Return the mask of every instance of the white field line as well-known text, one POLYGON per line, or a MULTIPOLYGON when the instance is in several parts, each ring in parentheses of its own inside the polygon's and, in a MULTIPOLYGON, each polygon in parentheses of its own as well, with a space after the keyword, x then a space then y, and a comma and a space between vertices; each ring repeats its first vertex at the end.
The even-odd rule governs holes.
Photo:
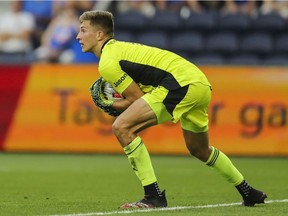
MULTIPOLYGON (((145 209, 124 210, 120 211, 100 212, 82 213, 69 214, 51 215, 48 216, 98 216, 103 215, 122 214, 128 214, 139 213, 152 212, 156 212, 173 211, 178 210, 193 209, 210 208, 227 207, 232 206, 241 205, 241 203, 226 203, 222 204, 212 204, 208 205, 190 206, 180 206, 163 208, 145 209)), ((284 203, 288 202, 288 199, 283 199, 281 200, 271 200, 264 202, 267 203, 284 203)))

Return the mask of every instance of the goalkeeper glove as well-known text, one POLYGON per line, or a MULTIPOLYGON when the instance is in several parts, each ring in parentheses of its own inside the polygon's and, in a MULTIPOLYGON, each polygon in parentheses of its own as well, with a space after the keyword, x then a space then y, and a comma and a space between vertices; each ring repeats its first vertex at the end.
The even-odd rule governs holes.
POLYGON ((103 85, 106 81, 101 77, 93 83, 90 88, 90 94, 92 98, 95 105, 102 111, 112 116, 119 116, 122 112, 113 108, 112 106, 114 102, 114 101, 106 99, 104 96, 103 91, 103 85))

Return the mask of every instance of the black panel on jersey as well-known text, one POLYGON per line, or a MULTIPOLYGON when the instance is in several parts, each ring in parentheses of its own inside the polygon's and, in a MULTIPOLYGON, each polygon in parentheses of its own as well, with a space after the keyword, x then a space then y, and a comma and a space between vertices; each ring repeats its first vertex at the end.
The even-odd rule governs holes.
POLYGON ((122 60, 118 63, 120 63, 121 69, 127 73, 136 83, 140 83, 144 85, 151 85, 154 87, 160 85, 164 87, 169 90, 173 90, 177 89, 181 87, 175 78, 170 73, 158 68, 148 65, 132 62, 126 60, 122 60))

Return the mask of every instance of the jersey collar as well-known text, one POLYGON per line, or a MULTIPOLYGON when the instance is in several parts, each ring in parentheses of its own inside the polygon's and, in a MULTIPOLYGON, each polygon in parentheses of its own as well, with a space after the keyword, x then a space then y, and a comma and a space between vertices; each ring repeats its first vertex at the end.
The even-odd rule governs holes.
POLYGON ((111 40, 115 38, 111 38, 107 40, 103 43, 103 44, 101 48, 101 54, 104 47, 110 40, 111 40))

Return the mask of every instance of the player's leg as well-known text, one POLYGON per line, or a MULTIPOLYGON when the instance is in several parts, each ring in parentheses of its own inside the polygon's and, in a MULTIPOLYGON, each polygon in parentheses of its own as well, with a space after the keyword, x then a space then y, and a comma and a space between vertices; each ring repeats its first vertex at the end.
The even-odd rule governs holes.
POLYGON ((165 195, 165 191, 161 192, 159 187, 157 181, 151 161, 150 157, 145 145, 141 139, 137 134, 139 132, 158 123, 157 118, 153 111, 144 99, 141 98, 136 101, 116 119, 112 126, 113 131, 122 146, 135 173, 141 182, 144 188, 145 195, 143 199, 137 202, 129 203, 123 205, 122 208, 141 208, 162 207, 166 207, 167 203, 165 195))
POLYGON ((227 156, 222 152, 216 148, 212 147, 209 148, 208 139, 208 132, 199 133, 195 133, 183 129, 184 136, 186 145, 191 154, 196 157, 202 161, 206 163, 206 165, 210 167, 217 172, 222 176, 230 183, 235 186, 243 198, 243 205, 248 206, 253 206, 258 203, 264 203, 265 198, 267 197, 266 194, 251 187, 244 179, 242 175, 227 156))
POLYGON ((208 115, 207 111, 210 100, 210 92, 204 87, 200 85, 196 86, 192 86, 187 93, 187 97, 189 97, 189 94, 202 96, 196 100, 198 105, 194 105, 193 108, 186 113, 182 115, 181 120, 180 118, 183 133, 186 145, 190 153, 197 158, 206 163, 206 165, 210 167, 217 172, 222 176, 230 183, 234 185, 242 196, 244 201, 243 204, 248 206, 252 206, 258 203, 264 203, 264 199, 266 198, 266 194, 251 187, 244 179, 242 175, 238 170, 232 163, 230 159, 221 151, 213 147, 209 147, 208 126, 208 115))

